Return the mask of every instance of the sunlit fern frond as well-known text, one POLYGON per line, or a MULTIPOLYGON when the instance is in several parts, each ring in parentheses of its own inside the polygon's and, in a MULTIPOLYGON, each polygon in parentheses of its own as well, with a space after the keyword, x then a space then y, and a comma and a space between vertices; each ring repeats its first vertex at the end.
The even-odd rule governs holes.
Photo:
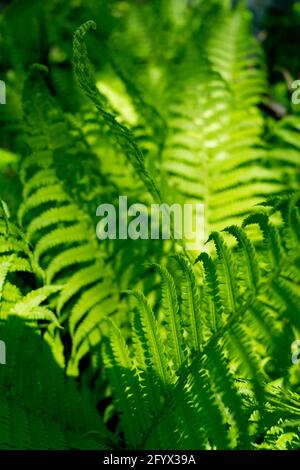
MULTIPOLYGON (((99 326, 102 319, 115 313, 117 293, 112 283, 113 275, 112 270, 105 260, 105 250, 98 245, 90 211, 95 211, 89 205, 89 200, 79 196, 81 190, 88 198, 89 190, 93 188, 93 180, 85 180, 84 171, 72 167, 70 161, 78 158, 79 152, 84 151, 87 156, 87 165, 93 165, 94 161, 85 142, 81 141, 76 132, 69 124, 47 90, 37 68, 32 70, 24 94, 24 110, 27 124, 28 140, 31 150, 30 154, 24 158, 22 169, 22 181, 24 189, 24 200, 19 212, 19 216, 33 247, 34 258, 44 269, 47 282, 63 285, 54 303, 60 322, 64 325, 68 325, 68 330, 71 335, 73 345, 72 360, 75 370, 80 359, 88 350, 91 344, 97 344, 101 338, 99 326), (62 167, 62 157, 69 153, 68 158, 62 167)), ((100 169, 94 166, 94 171, 91 176, 97 184, 101 178, 100 169)), ((95 201, 103 189, 100 185, 95 185, 95 201)))

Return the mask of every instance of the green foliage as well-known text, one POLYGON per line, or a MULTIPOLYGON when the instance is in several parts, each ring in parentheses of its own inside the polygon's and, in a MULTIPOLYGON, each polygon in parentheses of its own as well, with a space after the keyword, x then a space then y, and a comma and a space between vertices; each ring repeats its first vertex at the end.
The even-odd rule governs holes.
MULTIPOLYGON (((299 196, 275 202, 270 213, 291 214, 276 228, 267 213, 259 211, 245 220, 242 228, 232 226, 226 229, 236 240, 236 245, 230 249, 219 232, 210 237, 217 249, 217 257, 213 259, 203 252, 196 261, 203 264, 202 313, 195 312, 195 305, 200 305, 193 272, 185 258, 177 257, 184 281, 178 295, 171 274, 164 268, 158 268, 162 278, 162 299, 163 319, 159 322, 142 294, 133 292, 137 299, 137 312, 133 321, 133 344, 128 348, 118 329, 112 324, 110 332, 110 342, 105 351, 108 377, 117 377, 118 381, 112 380, 112 387, 128 447, 201 449, 255 448, 258 438, 263 439, 262 448, 273 448, 268 437, 275 433, 285 433, 285 422, 278 420, 278 404, 271 401, 275 392, 270 386, 280 385, 290 387, 291 362, 289 357, 290 345, 299 331, 299 315, 295 315, 300 294, 296 281, 299 276, 299 243, 298 230, 292 219, 299 219, 299 196), (262 254, 259 245, 255 247, 247 235, 246 228, 251 224, 259 224, 264 241, 262 254), (280 261, 274 255, 278 249, 283 251, 280 261), (199 331, 207 335, 199 344, 199 331), (284 337, 279 329, 283 321, 285 325, 284 337), (240 267, 232 271, 235 258, 240 267), (211 311, 217 317, 211 322, 211 311), (136 435, 130 435, 129 429, 134 429, 136 435), (218 308, 221 296, 223 309, 218 308), (213 330, 218 323, 218 331, 213 330)), ((295 408, 290 411, 291 426, 297 426, 299 411, 295 408)), ((290 443, 298 438, 296 431, 286 439, 290 443)), ((282 389, 282 399, 287 400, 282 389)))
POLYGON ((0 263, 0 270, 1 274, 0 283, 0 287, 1 310, 0 317, 3 321, 9 314, 19 315, 27 320, 45 320, 51 322, 58 323, 56 316, 43 304, 48 298, 52 294, 60 290, 59 286, 46 285, 42 287, 34 289, 30 288, 29 277, 35 274, 37 279, 40 273, 40 269, 35 262, 25 237, 21 229, 10 221, 10 216, 7 205, 1 200, 2 215, 0 218, 1 248, 0 263), (25 277, 25 272, 28 277, 28 284, 24 283, 25 277))
MULTIPOLYGON (((0 13, 0 63, 7 86, 7 104, 0 109, 0 337, 7 345, 7 365, 0 365, 0 449, 299 449, 300 366, 292 363, 291 343, 300 338, 300 314, 299 112, 291 106, 276 115, 269 88, 270 59, 251 31, 252 16, 242 1, 233 9, 230 1, 180 0, 124 1, 80 0, 65 2, 33 0, 29 2, 14 1, 0 13), (185 251, 185 240, 98 240, 96 236, 96 209, 102 202, 117 206, 119 195, 126 195, 129 203, 203 203, 206 242, 199 253, 185 251)), ((288 87, 281 83, 287 96, 288 87)))
POLYGON ((37 449, 86 449, 106 449, 111 438, 103 425, 87 389, 78 390, 75 379, 65 380, 63 372, 53 358, 49 346, 34 329, 28 327, 19 318, 11 317, 5 324, 0 326, 0 334, 9 346, 9 358, 8 362, 1 372, 0 387, 1 417, 0 423, 1 437, 0 449, 37 449))

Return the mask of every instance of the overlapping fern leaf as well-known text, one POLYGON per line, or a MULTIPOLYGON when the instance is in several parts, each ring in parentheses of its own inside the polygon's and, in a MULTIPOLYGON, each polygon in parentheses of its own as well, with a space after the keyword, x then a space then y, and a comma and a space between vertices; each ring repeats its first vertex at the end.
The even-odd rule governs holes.
MULTIPOLYGON (((279 194, 285 190, 285 171, 267 151, 263 117, 257 105, 262 99, 265 80, 260 49, 248 32, 244 33, 250 27, 242 12, 230 13, 230 27, 237 28, 237 32, 233 35, 226 31, 222 15, 222 29, 214 28, 209 38, 209 55, 206 49, 201 49, 201 41, 188 47, 181 62, 173 67, 165 96, 166 102, 164 115, 170 129, 163 154, 162 163, 169 185, 174 188, 173 199, 188 202, 203 201, 206 207, 205 224, 208 233, 212 230, 219 230, 232 223, 239 223, 253 205, 261 201, 270 194, 279 194), (246 93, 251 90, 252 101, 242 94, 239 87, 246 93), (233 37, 236 42, 232 45, 233 37)), ((299 173, 299 168, 287 163, 287 171, 299 173)))
MULTIPOLYGON (((145 91, 146 99, 151 102, 161 124, 160 131, 161 142, 156 141, 158 133, 148 135, 148 141, 157 151, 144 158, 134 143, 140 136, 134 123, 147 115, 146 107, 136 99, 140 96, 138 89, 130 86, 126 73, 119 73, 128 101, 135 104, 133 122, 127 122, 130 128, 121 126, 118 133, 119 119, 105 99, 115 95, 113 86, 106 85, 107 95, 100 93, 91 77, 83 35, 94 23, 88 22, 76 33, 74 43, 75 69, 82 87, 96 105, 107 122, 108 127, 121 138, 120 144, 150 191, 155 198, 160 194, 163 200, 172 203, 204 202, 205 208, 205 226, 208 235, 211 230, 219 230, 232 223, 240 223, 251 207, 260 202, 268 195, 280 194, 286 190, 287 174, 299 175, 299 164, 284 156, 285 168, 281 166, 279 158, 269 149, 263 116, 259 108, 266 92, 266 78, 263 53, 259 44, 251 34, 249 12, 242 6, 233 12, 226 7, 221 7, 215 16, 218 27, 208 27, 204 21, 197 26, 184 46, 180 39, 172 45, 177 54, 176 61, 173 57, 165 58, 161 67, 155 49, 150 52, 145 67, 158 67, 161 79, 159 86, 154 82, 152 90, 145 91), (151 169, 154 180, 149 179, 145 170, 148 164, 151 169)), ((139 41, 151 41, 143 30, 139 41)), ((297 189, 296 183, 291 181, 289 185, 293 189, 297 189)), ((159 22, 157 28, 163 27, 159 22)))
MULTIPOLYGON (((265 448, 271 447, 270 440, 272 435, 285 435, 288 425, 283 423, 288 414, 293 431, 281 439, 289 447, 297 446, 297 428, 299 421, 299 408, 286 405, 290 399, 285 396, 284 388, 289 382, 293 366, 291 360, 291 344, 299 333, 299 230, 299 194, 271 202, 268 211, 259 210, 244 220, 243 227, 229 226, 223 233, 213 232, 209 238, 216 248, 216 255, 201 254, 197 261, 203 266, 203 281, 199 284, 188 261, 181 255, 175 258, 182 273, 180 296, 176 287, 177 282, 166 268, 153 266, 162 276, 161 314, 155 316, 146 298, 136 291, 132 292, 137 300, 137 311, 134 316, 131 342, 127 344, 118 330, 113 324, 105 350, 106 366, 120 420, 120 434, 125 436, 126 445, 132 448, 204 449, 253 448, 263 440, 265 448), (247 226, 258 223, 263 237, 255 246, 247 233, 247 226), (234 247, 223 238, 228 234, 236 240, 234 247), (284 334, 281 329, 282 321, 286 324, 284 334), (279 215, 282 221, 278 226, 279 215), (275 216, 276 224, 271 221, 275 216)), ((300 398, 295 392, 295 400, 300 398)))
POLYGON ((90 213, 91 208, 90 204, 104 189, 99 184, 100 173, 98 168, 93 167, 93 158, 88 148, 72 128, 48 92, 45 85, 40 67, 36 66, 31 71, 24 94, 24 111, 27 124, 28 142, 31 151, 25 158, 22 165, 23 201, 19 211, 19 218, 33 247, 34 258, 45 272, 46 282, 62 285, 54 305, 61 324, 66 326, 72 338, 72 365, 70 369, 74 374, 79 360, 88 350, 90 346, 100 341, 101 335, 99 326, 102 319, 116 312, 118 295, 112 281, 113 275, 109 265, 105 261, 105 251, 98 246, 90 213), (86 156, 84 165, 91 171, 92 181, 86 179, 82 170, 75 165, 79 162, 79 158, 84 152, 86 156))

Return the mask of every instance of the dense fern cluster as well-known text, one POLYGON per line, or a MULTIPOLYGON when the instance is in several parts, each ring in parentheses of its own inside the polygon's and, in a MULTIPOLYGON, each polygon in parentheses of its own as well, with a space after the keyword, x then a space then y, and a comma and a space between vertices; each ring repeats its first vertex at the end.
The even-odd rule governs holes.
POLYGON ((55 2, 14 0, 0 15, 1 62, 7 87, 7 105, 1 106, 0 175, 0 337, 7 345, 7 365, 0 365, 0 449, 294 449, 300 446, 300 366, 292 361, 291 344, 300 337, 300 189, 299 184, 300 118, 298 109, 287 109, 280 118, 274 115, 269 91, 267 63, 263 48, 251 31, 252 16, 242 1, 234 9, 228 0, 81 1, 55 2), (98 240, 96 236, 96 209, 102 202, 117 205, 119 195, 127 195, 129 203, 204 203, 206 242, 199 253, 185 250, 185 240, 98 240))

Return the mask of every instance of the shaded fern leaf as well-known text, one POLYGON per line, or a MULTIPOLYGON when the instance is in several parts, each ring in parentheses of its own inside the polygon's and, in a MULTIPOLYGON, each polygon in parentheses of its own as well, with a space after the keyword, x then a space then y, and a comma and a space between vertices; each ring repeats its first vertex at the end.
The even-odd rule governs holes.
POLYGON ((23 321, 16 317, 10 317, 5 324, 1 322, 0 327, 1 336, 9 345, 9 352, 6 367, 1 371, 0 384, 0 428, 2 438, 0 448, 4 450, 23 450, 92 449, 106 449, 112 443, 112 438, 106 430, 96 409, 91 402, 90 394, 85 390, 79 390, 74 380, 70 378, 66 380, 64 374, 55 361, 48 346, 34 330, 24 325, 23 321), (45 413, 45 402, 49 411, 45 413))

